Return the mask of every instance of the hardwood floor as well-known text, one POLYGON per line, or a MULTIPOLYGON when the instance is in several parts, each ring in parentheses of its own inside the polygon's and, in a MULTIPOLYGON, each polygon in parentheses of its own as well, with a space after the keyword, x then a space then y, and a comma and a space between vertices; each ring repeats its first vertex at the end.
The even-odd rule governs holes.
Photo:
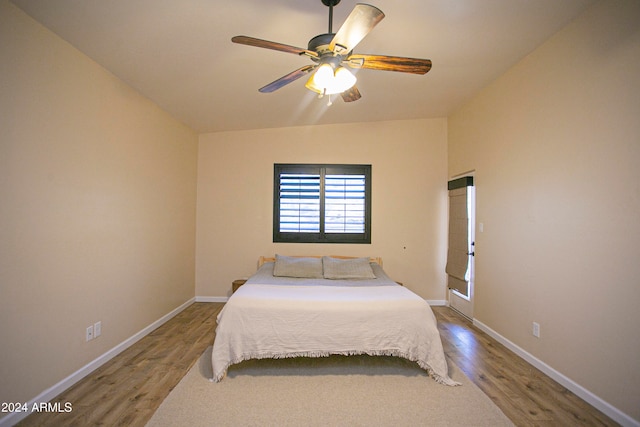
MULTIPOLYGON (((85 426, 96 425, 119 426, 144 426, 159 405, 213 341, 216 316, 223 307, 223 303, 194 303, 178 315, 53 400, 57 402, 71 402, 74 410, 69 413, 34 413, 21 422, 18 426, 85 426)), ((472 326, 468 320, 446 307, 434 307, 445 351, 448 357, 501 408, 504 413, 518 426, 613 426, 617 424, 536 369, 481 331, 472 326)))
POLYGON ((519 357, 487 334, 472 326, 471 322, 451 309, 444 307, 432 307, 436 315, 445 353, 488 397, 518 426, 617 426, 618 424, 537 369, 519 357))
POLYGON ((208 346, 212 345, 217 315, 223 306, 223 303, 194 303, 170 320, 60 395, 52 401, 57 402, 72 402, 73 410, 68 413, 33 413, 17 425, 21 426, 124 426, 144 426, 164 399, 188 371, 208 346))

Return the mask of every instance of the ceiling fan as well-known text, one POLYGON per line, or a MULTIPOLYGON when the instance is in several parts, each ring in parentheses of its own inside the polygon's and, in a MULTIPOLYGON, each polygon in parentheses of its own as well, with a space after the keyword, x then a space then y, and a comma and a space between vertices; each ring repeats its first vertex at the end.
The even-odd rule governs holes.
POLYGON ((262 93, 272 92, 308 74, 313 73, 305 85, 308 89, 318 93, 320 97, 339 93, 345 102, 356 101, 362 97, 355 84, 356 78, 345 66, 356 69, 369 69, 420 74, 425 74, 432 68, 431 60, 382 55, 354 54, 353 49, 385 16, 381 10, 371 5, 358 3, 337 32, 332 32, 333 8, 341 0, 321 0, 324 5, 329 7, 329 24, 328 33, 317 35, 310 40, 306 49, 246 36, 234 36, 231 42, 262 48, 270 49, 309 57, 315 64, 306 65, 274 81, 259 89, 262 93))

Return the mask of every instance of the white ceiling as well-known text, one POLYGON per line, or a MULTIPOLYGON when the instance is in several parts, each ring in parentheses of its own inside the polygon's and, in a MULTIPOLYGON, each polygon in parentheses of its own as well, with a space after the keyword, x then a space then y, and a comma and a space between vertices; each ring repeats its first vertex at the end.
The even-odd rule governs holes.
MULTIPOLYGON (((304 87, 305 79, 300 79, 271 94, 258 93, 258 88, 306 64, 313 64, 308 58, 276 51, 235 44, 230 40, 233 35, 245 35, 305 48, 309 39, 328 30, 328 8, 319 0, 11 0, 17 6, 196 131, 207 132, 320 124, 441 117, 446 116, 542 43, 588 7, 595 0, 368 0, 384 12, 387 17, 356 47, 355 52, 432 59, 434 68, 425 75, 359 69, 357 85, 363 97, 356 102, 345 103, 339 98, 330 106, 304 87)), ((334 9, 333 31, 337 30, 356 4, 356 0, 343 0, 334 9)))

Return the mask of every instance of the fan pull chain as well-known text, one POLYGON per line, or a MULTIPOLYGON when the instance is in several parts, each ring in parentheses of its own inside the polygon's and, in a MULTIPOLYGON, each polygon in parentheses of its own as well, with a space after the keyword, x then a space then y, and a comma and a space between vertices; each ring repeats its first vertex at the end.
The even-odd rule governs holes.
MULTIPOLYGON (((322 93, 319 93, 318 98, 320 99, 327 95, 326 90, 328 89, 324 88, 322 93)), ((331 106, 333 103, 331 95, 329 93, 328 98, 327 106, 331 106)))

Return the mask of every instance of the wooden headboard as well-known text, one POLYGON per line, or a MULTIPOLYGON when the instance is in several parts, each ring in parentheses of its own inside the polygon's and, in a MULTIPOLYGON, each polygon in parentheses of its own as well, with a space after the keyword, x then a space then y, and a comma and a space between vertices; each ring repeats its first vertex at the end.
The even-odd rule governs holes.
MULTIPOLYGON (((258 268, 262 266, 265 262, 275 262, 275 257, 270 257, 260 256, 258 262, 258 268)), ((381 257, 370 257, 370 262, 374 262, 382 267, 382 261, 381 257)), ((352 256, 348 256, 328 255, 333 258, 344 259, 354 259, 359 257, 352 256)), ((303 255, 301 256, 293 256, 295 257, 316 258, 320 258, 323 256, 313 255, 303 255)))

